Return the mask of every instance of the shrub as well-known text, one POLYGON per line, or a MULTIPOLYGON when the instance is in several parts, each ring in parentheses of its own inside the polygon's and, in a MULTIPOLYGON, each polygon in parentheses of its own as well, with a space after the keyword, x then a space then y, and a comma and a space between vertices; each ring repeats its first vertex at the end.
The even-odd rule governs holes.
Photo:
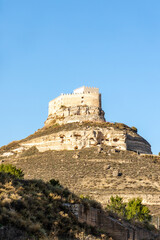
POLYGON ((127 204, 123 203, 123 198, 118 196, 114 197, 112 195, 110 199, 110 203, 111 204, 107 205, 107 209, 108 209, 113 212, 119 214, 117 215, 125 216, 126 212, 126 205, 127 204))
POLYGON ((128 220, 132 219, 137 220, 141 222, 150 222, 151 220, 150 209, 149 211, 148 207, 142 204, 142 199, 138 198, 137 199, 133 198, 135 199, 130 200, 127 205, 126 208, 127 218, 128 220))
POLYGON ((0 172, 8 173, 9 174, 13 175, 18 178, 21 179, 24 177, 24 174, 22 169, 18 168, 17 168, 14 166, 10 164, 1 164, 0 167, 0 172))
POLYGON ((61 186, 59 182, 59 180, 52 179, 48 182, 50 182, 52 186, 61 186))
POLYGON ((133 220, 142 222, 147 223, 149 223, 151 220, 150 209, 149 211, 148 207, 142 204, 142 199, 139 198, 135 199, 135 198, 130 200, 128 203, 124 203, 123 200, 123 198, 118 196, 115 197, 111 196, 109 205, 107 205, 107 209, 108 209, 113 212, 118 214, 119 215, 124 217, 129 220, 133 220))

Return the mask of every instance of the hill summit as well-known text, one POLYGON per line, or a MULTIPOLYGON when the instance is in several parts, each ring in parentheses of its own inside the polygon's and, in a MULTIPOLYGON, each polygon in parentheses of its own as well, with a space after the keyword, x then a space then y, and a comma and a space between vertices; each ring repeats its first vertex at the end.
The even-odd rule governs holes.
POLYGON ((73 94, 62 94, 55 99, 49 102, 49 115, 45 123, 45 126, 25 139, 18 142, 12 150, 4 153, 7 156, 12 155, 15 153, 20 153, 34 146, 41 152, 49 150, 74 150, 93 147, 100 144, 107 146, 112 147, 116 150, 128 150, 140 153, 151 154, 151 146, 144 138, 137 134, 137 129, 134 127, 131 128, 121 123, 114 123, 106 122, 104 116, 104 111, 102 110, 101 95, 98 88, 82 87, 73 91, 73 94))
POLYGON ((6 163, 10 163, 23 169, 25 174, 25 178, 30 179, 41 179, 48 181, 53 178, 59 180, 63 186, 68 188, 77 195, 88 195, 92 198, 101 202, 105 206, 111 195, 119 194, 126 202, 133 197, 139 197, 143 198, 143 203, 149 205, 153 214, 159 214, 160 205, 159 200, 160 184, 159 177, 160 157, 151 155, 151 146, 145 139, 138 134, 136 127, 130 127, 122 123, 116 123, 106 122, 103 114, 103 118, 98 114, 89 114, 89 111, 83 115, 80 110, 81 115, 71 114, 65 116, 65 110, 74 108, 87 109, 95 107, 102 113, 101 96, 98 90, 94 88, 97 102, 85 100, 87 94, 91 97, 91 93, 86 93, 86 89, 83 87, 74 91, 69 97, 76 95, 82 97, 85 92, 84 101, 80 104, 70 100, 67 106, 67 95, 56 105, 49 103, 49 116, 45 126, 26 138, 19 141, 15 141, 7 145, 0 148, 0 160, 6 163), (57 115, 60 111, 64 114, 61 118, 57 115), (98 105, 92 105, 93 103, 98 105))

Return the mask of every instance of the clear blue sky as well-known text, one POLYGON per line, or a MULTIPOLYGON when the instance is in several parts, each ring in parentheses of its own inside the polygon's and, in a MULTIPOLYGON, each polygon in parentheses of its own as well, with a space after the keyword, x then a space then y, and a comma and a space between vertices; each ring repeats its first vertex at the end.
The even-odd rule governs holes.
POLYGON ((7 144, 11 141, 21 139, 42 127, 48 113, 48 102, 62 93, 70 93, 74 89, 84 85, 98 87, 102 95, 102 103, 106 116, 106 121, 121 122, 138 128, 140 134, 151 143, 153 153, 157 154, 160 150, 160 44, 160 0, 113 0, 13 0, 0 0, 0 146, 7 144))

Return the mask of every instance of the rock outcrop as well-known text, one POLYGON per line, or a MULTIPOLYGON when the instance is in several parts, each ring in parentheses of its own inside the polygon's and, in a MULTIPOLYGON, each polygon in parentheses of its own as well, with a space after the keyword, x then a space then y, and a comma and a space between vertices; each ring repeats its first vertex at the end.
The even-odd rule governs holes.
MULTIPOLYGON (((25 146, 31 145, 30 146, 34 145, 34 141, 37 147, 40 151, 50 150, 67 150, 80 149, 93 146, 102 143, 108 146, 114 147, 120 150, 130 150, 139 153, 151 154, 151 147, 149 143, 143 138, 137 134, 137 129, 135 128, 126 131, 126 129, 122 128, 109 127, 101 128, 96 128, 92 127, 92 128, 75 129, 74 131, 64 131, 44 137, 25 144, 25 146)), ((64 125, 77 122, 83 124, 84 122, 93 123, 101 123, 105 122, 104 114, 105 114, 101 107, 101 95, 98 88, 81 87, 81 88, 74 90, 73 94, 63 94, 49 102, 49 115, 45 123, 45 127, 51 126, 55 124, 64 125)))
POLYGON ((136 134, 130 133, 131 134, 127 134, 126 137, 126 142, 127 150, 134 151, 138 153, 147 153, 151 154, 152 153, 151 150, 151 145, 143 138, 136 134))
POLYGON ((12 152, 5 152, 6 156, 11 156, 13 152, 20 153, 29 148, 33 146, 37 147, 38 150, 42 152, 49 150, 71 150, 87 148, 100 144, 103 144, 119 150, 128 150, 133 151, 138 153, 151 154, 151 147, 149 143, 143 138, 137 134, 137 130, 135 127, 131 128, 123 124, 119 123, 112 123, 106 122, 104 117, 105 113, 102 109, 101 99, 101 95, 98 88, 82 87, 77 89, 71 94, 62 94, 58 97, 49 102, 49 115, 45 123, 45 126, 34 134, 28 137, 27 139, 20 141, 18 148, 12 149, 12 152), (72 125, 73 123, 72 129, 65 127, 72 125), (53 128, 53 129, 57 131, 49 131, 53 128))
MULTIPOLYGON (((151 154, 151 147, 149 143, 130 128, 126 126, 124 129, 121 129, 112 124, 108 126, 104 126, 108 124, 106 123, 98 124, 97 126, 93 124, 90 126, 86 124, 75 123, 73 124, 63 125, 68 127, 68 129, 64 130, 62 125, 58 131, 58 127, 54 129, 54 132, 50 131, 49 135, 48 132, 52 126, 48 127, 41 130, 41 135, 39 131, 27 139, 21 141, 18 147, 12 149, 12 152, 20 153, 34 146, 41 152, 52 150, 73 150, 93 147, 99 145, 97 146, 103 145, 111 147, 117 150, 124 150, 122 151, 129 150, 134 151, 140 153, 144 153, 151 154), (73 128, 72 130, 71 125, 73 128)), ((120 125, 121 127, 124 125, 120 125)), ((9 152, 6 154, 10 154, 9 152)))
POLYGON ((92 121, 99 122, 103 122, 105 121, 104 114, 105 114, 103 110, 101 108, 92 106, 76 106, 70 107, 62 106, 55 112, 57 113, 51 114, 49 115, 45 123, 46 126, 52 123, 65 124, 75 122, 92 121))

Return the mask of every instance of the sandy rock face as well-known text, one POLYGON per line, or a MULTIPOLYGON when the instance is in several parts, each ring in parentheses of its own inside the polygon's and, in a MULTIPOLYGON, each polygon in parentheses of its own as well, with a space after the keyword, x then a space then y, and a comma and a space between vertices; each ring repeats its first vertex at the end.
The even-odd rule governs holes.
POLYGON ((101 108, 97 107, 81 106, 77 106, 69 107, 61 106, 61 108, 57 110, 57 112, 53 114, 49 115, 45 123, 46 126, 50 124, 50 123, 54 121, 55 123, 62 124, 70 123, 75 122, 91 121, 94 122, 103 122, 105 121, 104 114, 105 114, 103 110, 101 108))
POLYGON ((102 144, 113 147, 119 150, 128 150, 137 151, 140 153, 144 153, 151 154, 151 146, 147 141, 137 134, 132 132, 128 133, 124 130, 117 130, 111 127, 110 128, 94 127, 96 128, 90 127, 84 127, 83 129, 79 130, 62 131, 39 137, 33 139, 20 144, 22 147, 27 149, 35 145, 39 151, 42 152, 49 150, 71 150, 87 148, 98 145, 102 144))

